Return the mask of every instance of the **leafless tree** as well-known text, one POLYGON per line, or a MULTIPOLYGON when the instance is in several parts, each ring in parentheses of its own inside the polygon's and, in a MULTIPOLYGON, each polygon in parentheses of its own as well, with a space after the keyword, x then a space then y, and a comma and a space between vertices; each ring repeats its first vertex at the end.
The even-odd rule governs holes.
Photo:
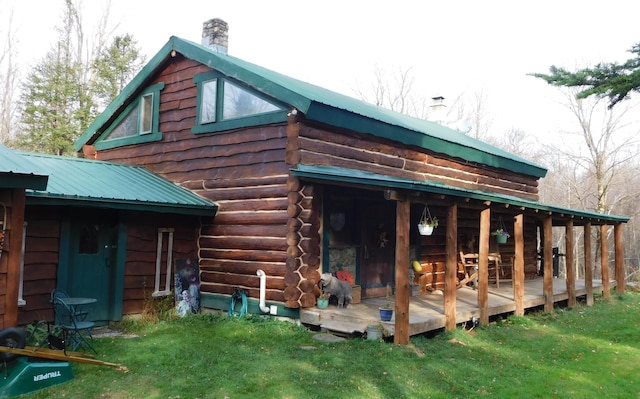
POLYGON ((422 98, 416 98, 413 94, 413 87, 415 80, 411 72, 411 68, 404 69, 400 68, 394 73, 389 73, 382 68, 376 65, 373 72, 374 76, 372 81, 368 90, 364 90, 358 87, 351 88, 359 98, 365 101, 393 111, 413 116, 420 117, 425 117, 428 105, 422 98))
MULTIPOLYGON (((638 142, 634 139, 638 132, 629 123, 631 111, 636 106, 631 101, 609 109, 605 100, 594 96, 583 99, 576 98, 580 88, 559 87, 564 99, 562 105, 566 108, 577 123, 571 124, 572 128, 557 136, 557 140, 547 146, 549 153, 558 154, 558 162, 552 167, 553 189, 549 187, 550 179, 545 177, 545 196, 563 190, 565 195, 559 194, 555 201, 545 197, 545 201, 564 206, 592 210, 602 213, 622 213, 629 210, 630 199, 635 199, 638 195, 637 185, 629 184, 632 175, 629 168, 637 159, 638 142)), ((626 241, 631 244, 627 250, 633 253, 638 251, 636 242, 626 241)), ((608 237, 599 237, 599 228, 595 232, 597 242, 608 237)), ((596 253, 600 248, 599 244, 594 246, 596 253)), ((599 273, 599 264, 596 264, 596 273, 599 273)), ((580 249, 575 254, 581 254, 580 249)))
POLYGON ((3 38, 3 50, 0 54, 0 144, 7 142, 14 136, 17 122, 17 105, 16 100, 18 88, 19 76, 19 71, 17 61, 17 39, 13 27, 13 11, 9 10, 6 22, 0 25, 0 34, 3 38))

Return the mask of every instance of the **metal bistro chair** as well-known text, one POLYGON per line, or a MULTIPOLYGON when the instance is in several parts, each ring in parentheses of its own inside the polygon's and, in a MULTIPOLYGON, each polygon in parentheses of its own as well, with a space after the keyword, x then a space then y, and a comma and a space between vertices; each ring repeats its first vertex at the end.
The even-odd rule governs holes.
MULTIPOLYGON (((70 297, 67 292, 61 289, 57 288, 53 290, 52 290, 51 294, 50 303, 54 303, 55 298, 65 299, 70 297)), ((82 310, 75 310, 74 308, 74 312, 77 319, 82 321, 85 320, 88 314, 88 311, 82 310)))
POLYGON ((71 346, 73 351, 75 351, 80 348, 86 351, 90 350, 97 354, 91 343, 92 339, 91 331, 95 326, 95 322, 80 320, 74 315, 72 308, 64 302, 62 298, 54 298, 55 321, 55 325, 59 326, 63 331, 64 340, 67 346, 71 346))

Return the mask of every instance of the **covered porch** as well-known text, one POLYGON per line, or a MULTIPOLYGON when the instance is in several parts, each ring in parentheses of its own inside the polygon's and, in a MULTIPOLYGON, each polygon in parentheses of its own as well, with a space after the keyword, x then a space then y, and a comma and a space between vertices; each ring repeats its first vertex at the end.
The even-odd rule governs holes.
MULTIPOLYGON (((348 308, 338 308, 333 304, 325 309, 313 307, 300 310, 300 321, 304 324, 342 335, 355 336, 365 333, 368 326, 378 324, 383 326, 385 336, 395 336, 395 314, 390 322, 380 322, 379 309, 386 301, 386 297, 362 299, 361 303, 355 304, 348 308)), ((414 285, 413 294, 409 300, 408 323, 408 335, 413 336, 447 328, 447 317, 444 312, 445 293, 440 290, 423 293, 419 293, 414 285)), ((513 285, 511 281, 500 282, 500 288, 492 284, 488 290, 488 305, 487 310, 489 318, 514 314, 516 308, 513 285)), ((478 290, 466 285, 456 290, 455 325, 471 321, 475 318, 480 319, 481 311, 478 301, 478 290)), ((543 277, 525 280, 522 302, 525 310, 544 306, 546 302, 544 290, 543 277)), ((582 299, 586 301, 592 300, 593 292, 603 292, 602 280, 594 280, 592 290, 588 287, 585 280, 575 280, 575 300, 582 299)), ((552 278, 554 305, 565 301, 570 302, 566 279, 552 278)), ((615 281, 611 281, 610 285, 615 287, 615 281)))

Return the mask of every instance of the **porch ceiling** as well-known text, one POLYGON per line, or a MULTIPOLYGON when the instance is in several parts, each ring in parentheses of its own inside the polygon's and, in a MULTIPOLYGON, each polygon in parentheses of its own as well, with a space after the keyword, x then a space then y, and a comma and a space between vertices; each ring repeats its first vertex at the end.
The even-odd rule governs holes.
POLYGON ((519 198, 514 196, 502 195, 479 190, 472 190, 455 187, 432 181, 422 181, 405 179, 358 170, 339 167, 327 166, 305 165, 301 164, 290 170, 293 175, 306 180, 344 184, 356 187, 365 187, 382 190, 401 190, 409 192, 422 192, 455 197, 484 202, 503 204, 526 213, 532 213, 539 217, 550 214, 555 222, 573 220, 575 225, 582 225, 589 223, 596 225, 624 223, 629 221, 629 217, 603 214, 567 208, 541 203, 536 201, 519 198))

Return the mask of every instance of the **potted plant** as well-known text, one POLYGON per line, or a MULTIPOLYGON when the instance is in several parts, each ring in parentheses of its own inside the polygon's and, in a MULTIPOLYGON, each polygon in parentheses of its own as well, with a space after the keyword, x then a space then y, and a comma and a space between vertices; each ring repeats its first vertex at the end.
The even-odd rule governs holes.
POLYGON ((329 293, 322 292, 320 296, 318 297, 317 302, 317 306, 319 309, 323 309, 327 308, 329 303, 329 299, 331 294, 329 293))
POLYGON ((387 286, 387 291, 385 299, 386 299, 385 303, 383 306, 379 307, 381 321, 385 321, 387 322, 391 320, 393 313, 393 305, 391 301, 391 287, 388 283, 387 286))
POLYGON ((434 228, 438 226, 439 222, 437 217, 432 217, 426 204, 421 217, 421 218, 418 224, 418 230, 421 235, 431 235, 434 228))
POLYGON ((499 244, 503 244, 507 242, 507 240, 510 236, 510 234, 505 230, 501 228, 498 228, 490 234, 496 237, 496 242, 499 244))

